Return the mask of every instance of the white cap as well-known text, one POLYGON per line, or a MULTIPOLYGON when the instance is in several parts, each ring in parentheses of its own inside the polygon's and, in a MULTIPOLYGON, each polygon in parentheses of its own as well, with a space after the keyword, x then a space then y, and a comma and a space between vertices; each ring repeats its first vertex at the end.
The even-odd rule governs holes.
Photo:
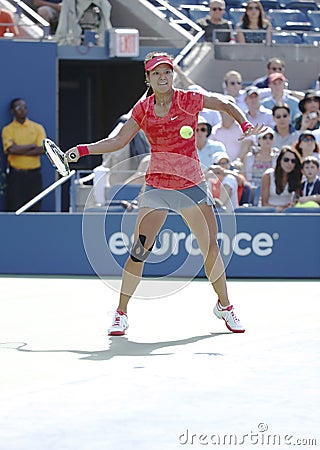
POLYGON ((230 159, 227 153, 225 152, 217 152, 213 154, 212 161, 213 164, 219 164, 219 162, 223 159, 228 159, 226 160, 230 161, 230 159))

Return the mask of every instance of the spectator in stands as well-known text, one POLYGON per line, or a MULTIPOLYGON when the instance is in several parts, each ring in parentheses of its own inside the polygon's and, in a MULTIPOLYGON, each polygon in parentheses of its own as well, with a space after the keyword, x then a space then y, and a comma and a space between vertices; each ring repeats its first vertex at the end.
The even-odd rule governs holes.
POLYGON ((294 147, 299 153, 301 157, 302 161, 306 158, 310 156, 314 157, 320 161, 320 147, 312 131, 306 130, 300 134, 298 141, 295 143, 294 147))
POLYGON ((226 149, 223 143, 207 138, 210 136, 212 128, 205 118, 198 116, 198 125, 196 129, 196 144, 198 156, 201 164, 204 171, 208 169, 213 163, 213 155, 218 152, 226 152, 226 149))
MULTIPOLYGON (((229 115, 221 111, 221 123, 212 128, 211 138, 215 140, 223 143, 226 149, 226 153, 229 155, 230 161, 234 161, 238 156, 241 149, 241 142, 239 139, 242 134, 240 128, 235 120, 229 115)), ((229 100, 234 102, 234 98, 231 96, 226 96, 229 100)))
POLYGON ((314 130, 319 129, 320 125, 320 92, 313 90, 308 90, 305 94, 304 98, 299 102, 299 108, 302 114, 301 114, 294 119, 293 124, 297 130, 303 131, 308 130, 314 130))
POLYGON ((285 92, 286 80, 285 76, 280 72, 275 72, 269 75, 269 86, 271 90, 271 95, 261 100, 261 104, 267 108, 272 110, 273 106, 277 103, 287 103, 290 108, 291 122, 300 112, 299 107, 299 103, 298 99, 289 94, 285 92))
MULTIPOLYGON (((42 141, 46 138, 46 134, 42 125, 28 119, 26 102, 21 98, 14 98, 10 104, 10 110, 13 116, 13 121, 2 128, 2 135, 3 149, 8 158, 7 195, 7 212, 14 212, 37 195, 42 191, 42 178, 40 168, 41 165, 40 156, 43 152, 42 141)), ((40 201, 27 211, 38 212, 40 209, 40 201)))
POLYGON ((265 43, 269 46, 271 43, 271 36, 272 26, 269 20, 266 20, 262 4, 258 1, 253 0, 249 0, 246 6, 245 11, 240 21, 236 26, 237 34, 237 43, 265 43))
POLYGON ((57 27, 62 4, 62 0, 33 0, 38 14, 50 24, 50 35, 54 35, 57 27))
MULTIPOLYGON (((143 131, 140 129, 131 142, 121 149, 115 152, 104 154, 102 160, 102 166, 105 168, 114 169, 109 177, 110 184, 123 183, 137 168, 141 160, 146 154, 150 153, 150 145, 143 131)), ((120 117, 113 131, 111 132, 110 137, 114 135, 119 131, 130 116, 130 114, 125 114, 120 117)))
POLYGON ((261 123, 272 128, 275 125, 273 120, 272 111, 268 109, 261 105, 261 102, 259 90, 256 86, 249 86, 245 92, 245 102, 247 106, 244 111, 249 121, 252 121, 252 123, 261 123))
POLYGON ((302 165, 302 173, 306 180, 302 182, 299 200, 299 204, 302 206, 308 202, 313 201, 320 205, 320 190, 319 167, 320 169, 319 159, 313 156, 309 156, 303 160, 302 165))
POLYGON ((197 20, 196 23, 205 31, 204 40, 210 42, 214 41, 225 42, 229 42, 231 38, 233 28, 232 27, 232 23, 222 17, 225 12, 226 6, 224 0, 211 0, 209 5, 210 9, 210 13, 206 16, 197 20), (224 31, 217 31, 222 30, 224 31))
POLYGON ((230 70, 224 75, 223 84, 223 94, 233 97, 237 105, 243 110, 245 110, 246 106, 244 98, 245 98, 245 91, 243 88, 243 81, 241 73, 235 70, 230 70))
POLYGON ((277 57, 273 57, 268 60, 267 65, 267 71, 266 75, 261 77, 254 80, 252 84, 258 87, 259 88, 267 88, 269 85, 269 76, 274 73, 280 73, 284 74, 285 72, 285 65, 284 61, 277 57))
POLYGON ((292 145, 298 140, 300 133, 292 125, 290 120, 291 118, 289 105, 285 103, 276 103, 272 109, 273 118, 275 123, 274 132, 274 146, 280 149, 285 145, 292 145))
POLYGON ((261 190, 261 194, 262 206, 268 206, 276 208, 277 212, 281 212, 286 208, 290 206, 294 206, 296 196, 299 196, 301 184, 301 162, 299 154, 295 148, 288 146, 284 146, 281 150, 277 159, 276 166, 275 168, 271 168, 266 170, 262 177, 261 190))
MULTIPOLYGON (((226 212, 232 212, 235 208, 239 207, 238 194, 238 183, 236 178, 230 171, 230 160, 228 155, 224 152, 219 152, 214 155, 213 160, 213 164, 210 168, 210 171, 219 179, 220 183, 220 187, 216 185, 215 187, 219 189, 218 191, 212 190, 213 195, 219 207, 220 207, 226 212), (215 197, 215 193, 219 192, 220 189, 220 193, 219 197, 215 197)), ((210 184, 214 187, 215 184, 210 182, 210 177, 209 180, 210 184)))
MULTIPOLYGON (((184 89, 202 93, 209 96, 213 94, 213 93, 206 90, 201 86, 197 84, 188 76, 184 72, 179 65, 175 65, 175 84, 184 89)), ((204 117, 211 126, 217 125, 217 124, 221 123, 221 117, 219 112, 205 108, 201 112, 202 117, 204 117)))
POLYGON ((258 135, 257 134, 257 139, 258 145, 253 145, 248 153, 245 158, 243 171, 246 178, 251 184, 252 186, 257 187, 261 186, 261 180, 263 175, 266 170, 272 167, 275 167, 278 154, 279 154, 279 150, 273 146, 274 132, 271 128, 267 128, 267 129, 258 135))
POLYGON ((90 0, 78 0, 69 2, 67 1, 63 1, 58 26, 55 35, 57 42, 61 45, 80 45, 84 43, 84 33, 86 29, 95 33, 96 38, 94 43, 99 46, 105 46, 105 32, 113 27, 110 19, 111 15, 111 3, 107 0, 94 0, 94 3, 90 0))
POLYGON ((5 9, 0 8, 0 37, 4 36, 6 32, 10 32, 13 36, 17 36, 19 34, 18 29, 14 24, 14 17, 10 11, 5 9))

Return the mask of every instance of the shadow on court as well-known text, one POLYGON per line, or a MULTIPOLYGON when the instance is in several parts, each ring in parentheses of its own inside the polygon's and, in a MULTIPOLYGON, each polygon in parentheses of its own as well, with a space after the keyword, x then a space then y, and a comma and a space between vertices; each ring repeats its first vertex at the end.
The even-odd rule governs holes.
MULTIPOLYGON (((82 356, 80 359, 96 361, 102 361, 109 360, 117 356, 157 356, 172 355, 176 352, 168 352, 152 354, 154 351, 170 347, 181 346, 216 337, 223 335, 234 334, 230 332, 222 332, 220 333, 212 333, 205 335, 197 336, 185 339, 151 343, 130 341, 126 336, 118 337, 110 337, 109 340, 110 344, 108 349, 96 351, 85 351, 73 349, 58 349, 34 350, 26 348, 28 344, 24 342, 16 343, 0 343, 0 348, 10 348, 15 349, 20 352, 33 353, 72 353, 82 356)), ((224 356, 220 353, 216 353, 212 352, 208 353, 198 353, 193 354, 205 354, 211 356, 224 356)))

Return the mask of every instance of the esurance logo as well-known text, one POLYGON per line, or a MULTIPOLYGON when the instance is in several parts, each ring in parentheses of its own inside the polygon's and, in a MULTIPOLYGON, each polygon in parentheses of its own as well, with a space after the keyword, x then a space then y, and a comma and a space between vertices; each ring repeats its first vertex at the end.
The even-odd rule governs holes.
MULTIPOLYGON (((221 231, 218 235, 218 239, 220 246, 220 250, 223 256, 229 256, 232 252, 238 256, 247 256, 252 253, 262 257, 268 256, 272 253, 275 240, 279 239, 279 235, 275 233, 271 235, 265 232, 260 232, 254 235, 246 232, 237 233, 232 239, 226 234, 221 231)), ((183 251, 192 256, 196 256, 201 255, 201 253, 196 240, 192 233, 188 234, 184 232, 173 232, 170 230, 165 230, 160 235, 153 249, 152 253, 159 256, 170 255, 176 256, 183 251)), ((110 250, 113 254, 118 256, 126 254, 131 247, 133 240, 133 235, 129 237, 126 233, 120 232, 116 232, 111 235, 108 241, 110 250)))

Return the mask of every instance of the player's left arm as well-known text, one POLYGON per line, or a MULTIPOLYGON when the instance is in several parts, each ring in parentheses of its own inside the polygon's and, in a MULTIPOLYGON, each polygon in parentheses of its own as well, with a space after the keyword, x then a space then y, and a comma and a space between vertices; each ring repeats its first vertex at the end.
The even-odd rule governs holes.
POLYGON ((221 111, 228 113, 240 126, 244 134, 238 139, 241 140, 249 136, 258 134, 265 128, 265 124, 258 124, 254 125, 249 122, 241 108, 231 101, 225 96, 221 94, 216 94, 209 97, 204 95, 204 108, 221 111))

